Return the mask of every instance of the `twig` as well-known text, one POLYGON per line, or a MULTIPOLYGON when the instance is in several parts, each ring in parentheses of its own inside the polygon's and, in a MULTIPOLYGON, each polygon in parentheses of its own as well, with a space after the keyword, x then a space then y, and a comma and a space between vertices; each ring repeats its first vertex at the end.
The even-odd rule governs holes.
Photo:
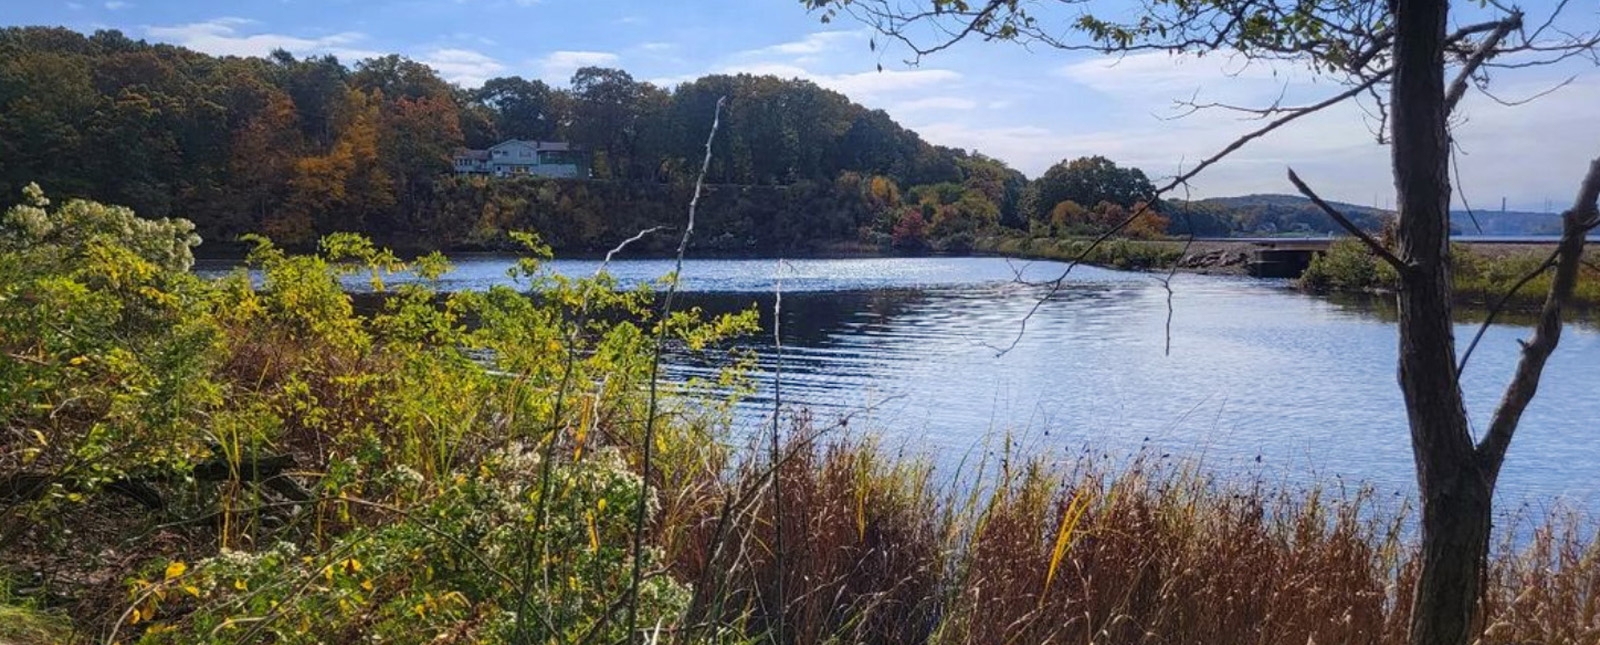
POLYGON ((1555 264, 1560 251, 1559 247, 1534 269, 1520 279, 1513 287, 1503 294, 1489 310, 1484 321, 1479 327, 1472 340, 1463 354, 1457 369, 1457 381, 1487 330, 1493 323, 1512 297, 1536 277, 1542 274, 1555 264))
POLYGON ((774 466, 772 470, 772 496, 774 507, 774 534, 777 618, 773 639, 774 645, 785 644, 786 595, 785 582, 786 573, 783 522, 782 490, 779 467, 781 414, 782 409, 781 389, 783 350, 781 329, 782 277, 784 262, 780 257, 775 276, 775 299, 773 309, 773 336, 776 356, 773 379, 774 399, 770 454, 770 458, 774 466))
POLYGON ((694 231, 696 211, 712 158, 713 145, 720 125, 720 118, 727 96, 719 97, 715 106, 712 124, 706 142, 703 162, 688 209, 688 219, 678 247, 673 275, 663 302, 651 365, 647 412, 645 421, 641 461, 641 493, 634 520, 633 562, 628 597, 627 635, 633 635, 637 629, 638 594, 641 582, 644 539, 651 483, 654 434, 658 405, 658 379, 662 353, 674 303, 681 281, 684 258, 694 231))
POLYGON ((1193 219, 1188 208, 1190 202, 1189 187, 1186 182, 1183 186, 1185 193, 1183 216, 1188 229, 1188 233, 1183 246, 1166 275, 1161 281, 1165 294, 1167 312, 1164 327, 1164 356, 1170 356, 1172 338, 1171 327, 1175 311, 1173 301, 1174 293, 1171 287, 1171 283, 1180 265, 1187 256, 1195 237, 1193 219))
POLYGON ((1483 231, 1463 187, 1460 172, 1461 165, 1458 160, 1457 153, 1459 146, 1458 142, 1452 140, 1450 144, 1451 164, 1451 169, 1455 176, 1455 189, 1460 198, 1467 215, 1472 221, 1477 232, 1481 235, 1483 231))
POLYGON ((1093 239, 1085 249, 1069 261, 1065 269, 1054 279, 1040 284, 1048 285, 1049 289, 1024 316, 1019 325, 1017 333, 1006 347, 999 347, 986 343, 982 345, 996 351, 997 355, 1004 355, 1015 348, 1025 333, 1028 322, 1049 299, 1059 292, 1072 271, 1081 264, 1104 242, 1124 229, 1147 211, 1149 204, 1164 194, 1189 181, 1203 171, 1252 141, 1307 115, 1317 112, 1356 96, 1392 75, 1392 69, 1385 69, 1377 72, 1362 82, 1340 93, 1319 102, 1289 113, 1239 137, 1188 171, 1182 173, 1154 191, 1143 208, 1138 208, 1115 226, 1093 239))
POLYGON ((1344 228, 1348 232, 1359 239, 1368 246, 1371 251, 1401 273, 1409 272, 1409 265, 1397 257, 1380 243, 1323 200, 1304 182, 1298 176, 1293 169, 1289 169, 1287 174, 1289 179, 1296 187, 1299 192, 1306 197, 1344 228))
POLYGON ((596 277, 604 273, 615 255, 619 253, 631 244, 640 240, 648 235, 652 234, 665 228, 664 226, 655 226, 643 230, 628 239, 624 240, 615 247, 606 253, 600 266, 596 272, 596 277))

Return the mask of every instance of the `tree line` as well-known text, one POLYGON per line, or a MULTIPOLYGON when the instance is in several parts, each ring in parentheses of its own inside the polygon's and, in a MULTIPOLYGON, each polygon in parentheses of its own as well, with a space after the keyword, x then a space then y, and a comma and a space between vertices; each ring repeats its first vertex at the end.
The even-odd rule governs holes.
MULTIPOLYGON (((1104 231, 1151 199, 1155 188, 1143 172, 1096 155, 1065 159, 1032 181, 1005 163, 978 153, 930 144, 880 110, 870 110, 810 81, 743 74, 707 76, 669 88, 636 79, 622 69, 579 68, 565 88, 515 76, 490 79, 479 88, 460 88, 424 64, 393 54, 347 65, 332 56, 217 57, 108 30, 86 35, 63 28, 0 28, 0 206, 17 203, 23 186, 34 181, 55 194, 126 205, 146 217, 184 216, 215 249, 257 232, 291 246, 307 245, 332 232, 360 232, 389 245, 420 249, 473 249, 514 247, 508 230, 536 228, 562 252, 600 251, 644 228, 673 222, 698 169, 706 129, 718 97, 731 99, 707 173, 712 203, 726 205, 718 235, 699 242, 700 250, 753 253, 812 249, 839 241, 912 251, 966 249, 975 234, 1012 230, 1038 236, 1086 236, 1104 231), (451 157, 462 148, 485 148, 508 138, 573 142, 589 157, 590 179, 489 181, 451 176, 451 157)), ((1218 235, 1259 228, 1259 218, 1244 210, 1152 201, 1127 236, 1218 235)), ((1311 231, 1331 231, 1332 222, 1312 216, 1311 231)))
POLYGON ((511 227, 537 226, 564 251, 597 250, 646 226, 674 221, 678 213, 664 204, 694 179, 715 102, 724 95, 731 100, 706 177, 715 200, 727 200, 736 213, 707 248, 756 252, 799 248, 831 241, 855 241, 906 249, 961 248, 974 233, 1001 227, 1063 234, 1090 231, 1115 208, 1131 208, 1152 191, 1143 173, 1094 156, 1061 163, 1037 181, 985 155, 930 144, 889 117, 806 80, 747 75, 710 75, 666 89, 617 69, 582 67, 564 88, 516 76, 491 79, 478 88, 460 88, 424 64, 393 54, 348 65, 331 56, 218 57, 105 30, 86 35, 63 28, 17 27, 0 30, 0 206, 17 202, 26 183, 37 182, 55 194, 127 205, 145 217, 181 216, 194 222, 203 239, 228 243, 247 233, 264 233, 288 245, 306 244, 335 231, 363 232, 385 243, 418 248, 471 248, 508 244, 511 227), (451 177, 451 157, 461 148, 484 148, 509 138, 568 141, 588 153, 592 177, 579 181, 527 180, 496 182, 451 177))

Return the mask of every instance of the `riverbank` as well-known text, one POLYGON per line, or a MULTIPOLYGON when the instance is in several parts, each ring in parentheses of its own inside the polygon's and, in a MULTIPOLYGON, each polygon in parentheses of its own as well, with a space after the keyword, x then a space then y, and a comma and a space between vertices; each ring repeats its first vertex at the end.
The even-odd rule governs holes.
MULTIPOLYGON (((1016 236, 989 236, 976 239, 974 252, 1020 258, 1072 261, 1081 257, 1085 264, 1123 270, 1166 271, 1176 265, 1178 271, 1217 275, 1245 275, 1250 254, 1262 247, 1256 242, 1156 240, 1109 239, 1084 255, 1092 240, 1083 239, 1029 238, 1016 236)), ((1513 310, 1533 310, 1542 305, 1551 274, 1547 271, 1516 287, 1539 268, 1555 248, 1554 242, 1546 244, 1477 243, 1452 246, 1457 302, 1463 306, 1485 308, 1500 305, 1513 310)), ((1316 257, 1294 286, 1310 293, 1389 294, 1397 288, 1396 275, 1357 241, 1342 238, 1316 257)), ((1590 250, 1571 303, 1576 308, 1600 309, 1600 270, 1596 270, 1595 253, 1590 250)))
POLYGON ((1218 275, 1246 275, 1245 266, 1251 251, 1259 247, 1245 242, 1196 241, 1189 243, 1179 240, 1133 240, 1117 238, 1107 240, 1091 249, 1092 239, 1071 239, 996 235, 976 238, 973 249, 976 254, 1032 259, 1043 259, 1066 262, 1081 259, 1085 264, 1122 270, 1149 271, 1167 271, 1176 263, 1180 271, 1218 275))

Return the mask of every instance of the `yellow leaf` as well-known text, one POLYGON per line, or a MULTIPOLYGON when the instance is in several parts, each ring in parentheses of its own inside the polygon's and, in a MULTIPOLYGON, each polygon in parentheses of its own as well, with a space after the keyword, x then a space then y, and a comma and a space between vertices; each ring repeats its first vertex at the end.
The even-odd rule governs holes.
POLYGON ((242 579, 237 579, 234 583, 234 588, 241 591, 248 591, 248 586, 246 582, 242 579))
POLYGON ((1079 489, 1063 513, 1052 552, 1044 587, 1040 595, 1040 605, 1042 605, 1060 565, 1070 545, 1075 541, 1078 525, 1089 505, 1089 489, 1079 489))
POLYGON ((371 592, 374 588, 374 586, 370 580, 363 580, 360 585, 365 591, 371 592))
POLYGON ((187 569, 186 564, 181 561, 173 561, 165 568, 165 579, 171 580, 184 574, 187 569))
POLYGON ((133 608, 130 613, 130 624, 137 624, 141 621, 143 617, 141 611, 137 608, 133 608))
POLYGON ((600 546, 596 523, 593 513, 586 513, 587 519, 587 525, 592 551, 598 552, 600 546))
POLYGON ((197 586, 191 585, 183 585, 182 590, 188 593, 194 597, 199 598, 201 594, 197 586))

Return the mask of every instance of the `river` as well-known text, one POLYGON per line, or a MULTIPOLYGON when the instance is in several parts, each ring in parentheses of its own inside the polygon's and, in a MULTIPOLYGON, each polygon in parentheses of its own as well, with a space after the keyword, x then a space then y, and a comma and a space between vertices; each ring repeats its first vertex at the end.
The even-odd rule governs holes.
MULTIPOLYGON (((684 266, 685 301, 716 311, 759 306, 767 332, 744 341, 760 354, 759 391, 745 402, 738 416, 743 432, 760 432, 771 410, 771 370, 777 357, 770 329, 778 276, 782 278, 783 398, 786 410, 809 409, 823 425, 849 414, 851 432, 872 431, 888 449, 928 456, 944 469, 1010 435, 1025 452, 1071 461, 1087 450, 1118 460, 1137 453, 1183 461, 1216 472, 1262 477, 1298 486, 1309 482, 1374 485, 1383 496, 1406 500, 1414 490, 1404 411, 1395 378, 1396 334, 1391 317, 1371 304, 1336 302, 1295 292, 1285 282, 1180 273, 1172 279, 1170 295, 1157 275, 1077 267, 1061 290, 1032 311, 1047 288, 1018 282, 1056 277, 1065 265, 991 258, 898 258, 825 260, 691 260, 684 266)), ((1540 514, 1559 501, 1590 510, 1600 507, 1600 336, 1591 325, 1570 325, 1516 436, 1499 486, 1502 509, 1540 514)), ((1485 427, 1529 329, 1514 324, 1491 326, 1462 379, 1476 427, 1485 427)), ((440 288, 459 291, 506 283, 509 258, 461 257, 440 288)), ((625 285, 656 279, 672 269, 669 260, 614 261, 609 270, 625 285)), ((549 268, 570 275, 593 274, 595 261, 555 261, 549 268)), ((683 360, 671 372, 680 378, 710 368, 683 360)), ((1476 330, 1475 324, 1457 325, 1461 346, 1476 330)))

